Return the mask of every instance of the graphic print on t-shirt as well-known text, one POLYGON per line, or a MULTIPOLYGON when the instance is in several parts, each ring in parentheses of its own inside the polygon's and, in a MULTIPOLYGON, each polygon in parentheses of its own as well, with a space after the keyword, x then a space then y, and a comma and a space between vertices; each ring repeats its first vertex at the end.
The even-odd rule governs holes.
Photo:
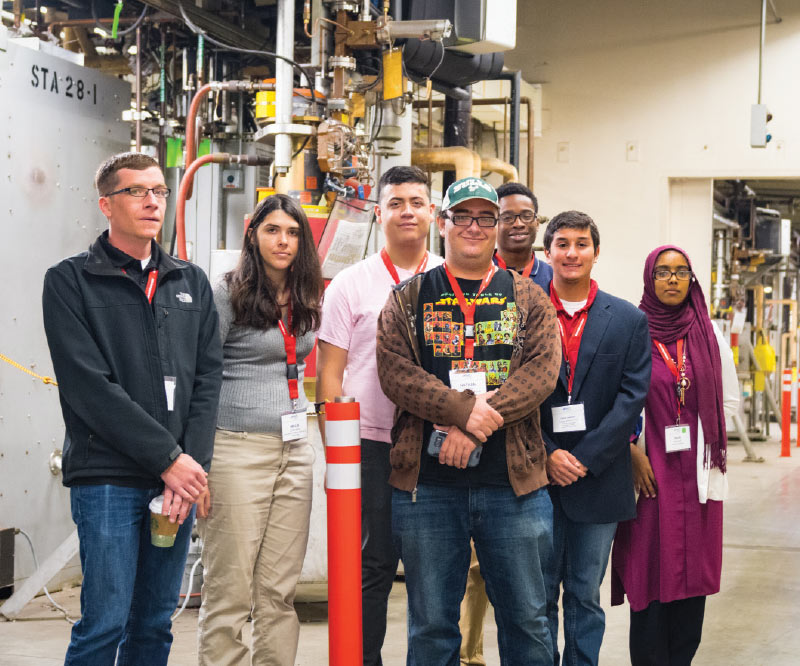
MULTIPOLYGON (((483 314, 490 313, 490 318, 475 323, 475 359, 472 363, 486 373, 487 387, 497 388, 509 375, 511 348, 517 332, 517 304, 509 301, 508 295, 500 292, 486 291, 480 295, 477 305, 483 314)), ((464 369, 468 363, 464 359, 464 323, 453 319, 461 319, 458 303, 449 286, 433 302, 423 302, 423 342, 435 359, 451 358, 450 369, 464 369)), ((465 293, 468 304, 472 302, 474 294, 465 293)))
MULTIPOLYGON (((450 387, 450 371, 466 367, 464 316, 443 267, 437 267, 427 273, 421 284, 417 312, 417 338, 423 368, 450 387)), ((474 317, 474 355, 472 364, 486 373, 486 390, 499 389, 508 377, 519 326, 520 312, 515 301, 512 275, 507 271, 498 270, 478 299, 474 317)), ((491 435, 484 444, 480 462, 476 467, 461 469, 439 463, 438 458, 427 454, 427 447, 422 448, 418 483, 458 487, 509 486, 508 467, 505 448, 505 430, 499 429, 491 435)), ((468 304, 473 300, 483 281, 458 278, 458 283, 468 304)), ((433 423, 426 420, 423 429, 423 442, 427 443, 433 430, 433 423)))

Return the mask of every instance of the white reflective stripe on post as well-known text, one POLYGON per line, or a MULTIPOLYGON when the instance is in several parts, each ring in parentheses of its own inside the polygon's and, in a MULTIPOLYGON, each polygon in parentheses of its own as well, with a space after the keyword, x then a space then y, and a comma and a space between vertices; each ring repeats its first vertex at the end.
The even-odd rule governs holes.
POLYGON ((342 490, 361 489, 360 463, 340 464, 330 462, 327 466, 327 474, 326 485, 329 490, 342 490))
POLYGON ((326 446, 331 447, 354 446, 360 445, 360 429, 358 420, 338 421, 326 420, 325 424, 326 446))

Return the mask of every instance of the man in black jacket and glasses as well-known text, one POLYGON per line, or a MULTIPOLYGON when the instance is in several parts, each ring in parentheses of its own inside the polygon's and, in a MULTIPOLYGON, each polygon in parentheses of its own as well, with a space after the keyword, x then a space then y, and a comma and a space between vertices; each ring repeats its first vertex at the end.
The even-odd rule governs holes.
POLYGON ((172 640, 170 617, 177 604, 194 514, 194 504, 207 488, 206 473, 211 459, 222 365, 222 355, 217 316, 207 278, 197 266, 169 257, 154 240, 162 225, 169 190, 157 162, 144 154, 126 153, 113 156, 100 166, 95 179, 101 211, 110 224, 87 251, 63 260, 46 271, 43 295, 44 323, 56 377, 65 425, 63 481, 70 490, 71 512, 78 529, 83 582, 81 593, 82 618, 73 628, 65 664, 133 663, 166 664, 172 640), (173 546, 157 548, 150 540, 150 501, 163 493, 163 513, 180 526, 173 546))

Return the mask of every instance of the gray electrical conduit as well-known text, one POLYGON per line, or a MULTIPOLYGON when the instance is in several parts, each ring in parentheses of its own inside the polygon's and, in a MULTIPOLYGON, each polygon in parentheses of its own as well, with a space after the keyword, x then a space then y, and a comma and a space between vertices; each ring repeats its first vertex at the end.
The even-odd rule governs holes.
MULTIPOLYGON (((174 621, 185 609, 191 596, 195 572, 198 566, 201 562, 199 555, 194 563, 189 573, 188 588, 186 591, 184 600, 182 604, 175 614, 171 616, 170 620, 174 621)), ((49 592, 45 584, 42 588, 47 598, 54 608, 63 613, 65 620, 71 624, 75 624, 78 621, 70 618, 67 610, 53 599, 49 592)), ((38 559, 31 538, 24 530, 17 528, 16 531, 26 539, 29 545, 36 570, 39 569, 38 559)))
MULTIPOLYGON (((53 606, 53 607, 63 613, 65 620, 71 624, 75 624, 77 621, 70 618, 66 609, 57 603, 51 596, 45 584, 42 588, 47 598, 53 606)), ((39 567, 38 559, 31 539, 25 531, 19 528, 16 528, 16 532, 22 535, 27 541, 29 545, 36 570, 38 571, 39 567)))
POLYGON ((191 569, 189 575, 188 586, 186 591, 184 600, 181 606, 177 611, 169 620, 174 621, 185 609, 191 596, 195 571, 201 561, 199 554, 191 569))

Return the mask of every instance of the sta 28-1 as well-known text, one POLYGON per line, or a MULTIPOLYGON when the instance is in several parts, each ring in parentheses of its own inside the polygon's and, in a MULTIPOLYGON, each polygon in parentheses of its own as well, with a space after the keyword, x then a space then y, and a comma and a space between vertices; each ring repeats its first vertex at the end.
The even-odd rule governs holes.
POLYGON ((89 84, 80 79, 69 75, 60 78, 56 70, 34 64, 31 68, 31 83, 32 87, 56 94, 62 94, 67 97, 82 100, 87 99, 96 105, 96 84, 89 84))

